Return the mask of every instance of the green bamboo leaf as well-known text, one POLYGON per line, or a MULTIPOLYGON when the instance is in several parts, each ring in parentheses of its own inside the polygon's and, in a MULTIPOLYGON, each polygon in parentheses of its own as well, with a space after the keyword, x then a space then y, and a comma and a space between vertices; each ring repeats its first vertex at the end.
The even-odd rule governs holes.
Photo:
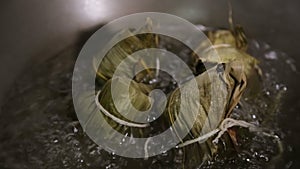
MULTIPOLYGON (((124 30, 111 39, 113 40, 120 37, 120 35, 129 36, 129 37, 119 42, 114 46, 109 51, 104 57, 101 62, 101 63, 97 69, 94 60, 94 66, 98 76, 102 79, 106 80, 111 79, 117 67, 124 59, 128 57, 136 51, 148 48, 156 48, 158 41, 158 36, 154 34, 148 33, 146 32, 151 31, 152 27, 152 22, 149 18, 145 25, 138 30, 124 30)), ((122 71, 129 76, 135 73, 132 66, 140 62, 136 58, 131 57, 130 62, 126 63, 130 66, 125 66, 122 71)))
MULTIPOLYGON (((244 73, 243 68, 236 62, 231 62, 233 63, 224 64, 225 69, 223 72, 220 67, 224 66, 221 64, 214 67, 202 74, 197 76, 196 79, 198 85, 200 97, 200 106, 196 120, 189 134, 183 141, 184 141, 199 137, 217 128, 221 122, 224 118, 229 116, 235 106, 237 105, 246 86, 246 77, 244 73), (216 96, 218 97, 211 97, 216 96)), ((184 109, 183 116, 179 117, 178 116, 180 110, 181 94, 180 89, 176 89, 170 96, 168 102, 166 111, 163 113, 168 120, 171 126, 175 120, 179 120, 180 124, 178 129, 186 128, 188 123, 191 123, 193 117, 190 116, 189 111, 197 107, 198 101, 191 101, 189 105, 191 107, 184 109)), ((200 154, 203 153, 209 155, 213 152, 215 152, 215 147, 211 143, 207 142, 205 143, 210 149, 200 149, 198 150, 200 154)), ((183 88, 188 85, 184 84, 183 88)), ((202 154, 203 158, 207 157, 202 154)), ((177 130, 175 127, 175 132, 177 130)))

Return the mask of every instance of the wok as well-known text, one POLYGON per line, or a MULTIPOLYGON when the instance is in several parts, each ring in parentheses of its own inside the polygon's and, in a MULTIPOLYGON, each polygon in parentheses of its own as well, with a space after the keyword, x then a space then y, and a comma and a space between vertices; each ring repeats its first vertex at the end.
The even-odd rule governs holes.
MULTIPOLYGON (((124 0, 120 1, 112 0, 54 0, 50 1, 30 0, 25 1, 11 0, 1 2, 0 18, 1 22, 0 35, 0 77, 1 81, 0 86, 0 100, 1 105, 6 104, 6 97, 12 90, 13 83, 34 65, 41 62, 37 61, 46 59, 58 53, 64 49, 72 47, 76 44, 82 45, 92 33, 102 25, 116 18, 133 13, 148 11, 170 13, 184 18, 196 24, 202 24, 213 27, 228 27, 227 19, 228 15, 227 1, 205 0, 193 0, 189 1, 171 0, 162 1, 158 0, 141 1, 139 0, 124 0)), ((299 48, 300 36, 300 10, 300 1, 294 0, 287 1, 275 0, 246 0, 242 1, 238 0, 232 0, 234 22, 241 24, 249 37, 261 40, 266 42, 274 48, 284 52, 293 59, 296 67, 300 68, 300 52, 299 48)), ((284 111, 280 118, 280 122, 281 128, 288 132, 287 136, 288 144, 293 146, 293 150, 290 155, 285 157, 288 161, 293 161, 291 168, 299 168, 300 146, 300 115, 299 111, 300 107, 300 90, 297 88, 300 86, 299 73, 286 78, 288 86, 288 93, 282 106, 284 111)), ((5 109, 1 109, 1 115, 6 114, 5 109)))

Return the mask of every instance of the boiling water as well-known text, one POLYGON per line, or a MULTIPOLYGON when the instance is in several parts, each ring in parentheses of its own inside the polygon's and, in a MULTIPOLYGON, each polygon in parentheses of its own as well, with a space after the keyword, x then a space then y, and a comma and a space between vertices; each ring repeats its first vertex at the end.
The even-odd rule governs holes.
MULTIPOLYGON (((60 168, 80 169, 85 168, 103 168, 107 169, 132 168, 189 168, 189 166, 183 166, 183 150, 179 150, 174 153, 167 152, 158 156, 147 159, 130 159, 121 157, 108 153, 95 144, 90 139, 83 131, 77 119, 73 106, 71 94, 71 81, 73 68, 78 52, 78 47, 74 46, 47 60, 36 62, 32 68, 19 77, 10 92, 2 109, 0 123, 1 127, 0 134, 0 168, 14 169, 19 168, 47 168, 51 169, 60 168)), ((284 100, 289 89, 285 82, 285 76, 296 73, 296 69, 291 59, 281 52, 273 49, 265 43, 252 39, 249 44, 249 53, 259 59, 263 74, 262 89, 256 98, 244 98, 234 111, 232 116, 258 125, 268 136, 258 132, 251 132, 246 129, 236 127, 238 144, 234 147, 224 147, 212 160, 194 165, 200 168, 290 168, 294 161, 284 158, 293 152, 293 147, 286 143, 285 138, 287 131, 280 128, 279 123, 279 118, 283 111, 281 104, 284 100)))

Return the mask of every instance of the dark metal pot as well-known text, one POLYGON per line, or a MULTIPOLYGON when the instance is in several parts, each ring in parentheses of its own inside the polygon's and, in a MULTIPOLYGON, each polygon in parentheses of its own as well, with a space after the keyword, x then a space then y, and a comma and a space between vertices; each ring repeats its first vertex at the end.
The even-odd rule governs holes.
MULTIPOLYGON (((124 0, 120 1, 102 0, 54 0, 50 1, 30 0, 24 1, 12 0, 10 1, 2 1, 0 16, 1 21, 0 36, 0 76, 1 80, 0 87, 0 100, 1 106, 6 100, 6 96, 17 77, 22 76, 23 72, 31 67, 31 65, 37 63, 36 60, 42 60, 50 57, 73 44, 84 42, 91 33, 97 29, 100 25, 119 17, 132 13, 149 11, 170 13, 184 18, 194 23, 202 24, 214 27, 228 27, 227 19, 228 15, 227 1, 205 0, 182 1, 178 0, 167 0, 163 1, 157 0, 142 1, 138 0, 124 0)), ((286 53, 295 60, 296 67, 300 67, 300 52, 299 48, 300 36, 300 14, 299 10, 300 6, 300 1, 294 0, 289 1, 271 0, 246 0, 242 1, 238 0, 232 0, 232 4, 234 15, 234 21, 244 26, 249 36, 269 43, 273 48, 278 49, 286 53)), ((300 128, 300 101, 299 97, 300 91, 296 89, 300 86, 299 75, 286 78, 290 80, 288 87, 290 88, 287 98, 283 104, 285 114, 283 115, 280 123, 283 129, 289 132, 288 136, 289 144, 293 146, 294 151, 289 157, 293 162, 292 167, 299 168, 300 144, 299 130, 300 128)), ((1 114, 6 112, 2 109, 1 114)))

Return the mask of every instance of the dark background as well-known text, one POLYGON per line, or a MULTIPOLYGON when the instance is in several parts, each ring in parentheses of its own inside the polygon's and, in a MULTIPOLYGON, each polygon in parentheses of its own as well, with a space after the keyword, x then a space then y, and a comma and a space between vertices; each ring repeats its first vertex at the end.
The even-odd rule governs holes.
MULTIPOLYGON (((227 20, 228 15, 227 1, 219 0, 196 0, 192 1, 174 0, 149 0, 145 1, 137 0, 55 0, 48 1, 34 0, 18 1, 20 0, 11 0, 9 1, 1 1, 0 20, 1 21, 0 32, 0 106, 5 100, 5 96, 12 85, 15 79, 34 63, 33 60, 37 60, 44 59, 53 55, 65 48, 81 40, 82 34, 96 30, 100 25, 119 17, 132 13, 149 11, 170 13, 184 18, 192 22, 215 27, 228 27, 227 20)), ((234 16, 234 22, 242 24, 249 36, 267 42, 274 48, 285 52, 294 59, 297 67, 300 67, 300 1, 298 0, 232 0, 234 16)), ((293 168, 299 167, 299 147, 300 138, 299 132, 300 120, 299 112, 300 106, 299 96, 300 92, 296 88, 300 86, 299 74, 295 77, 291 74, 289 88, 295 89, 289 95, 284 106, 287 110, 282 118, 282 124, 283 128, 291 131, 290 142, 293 146, 294 150, 294 154, 289 158, 294 158, 293 168)))

